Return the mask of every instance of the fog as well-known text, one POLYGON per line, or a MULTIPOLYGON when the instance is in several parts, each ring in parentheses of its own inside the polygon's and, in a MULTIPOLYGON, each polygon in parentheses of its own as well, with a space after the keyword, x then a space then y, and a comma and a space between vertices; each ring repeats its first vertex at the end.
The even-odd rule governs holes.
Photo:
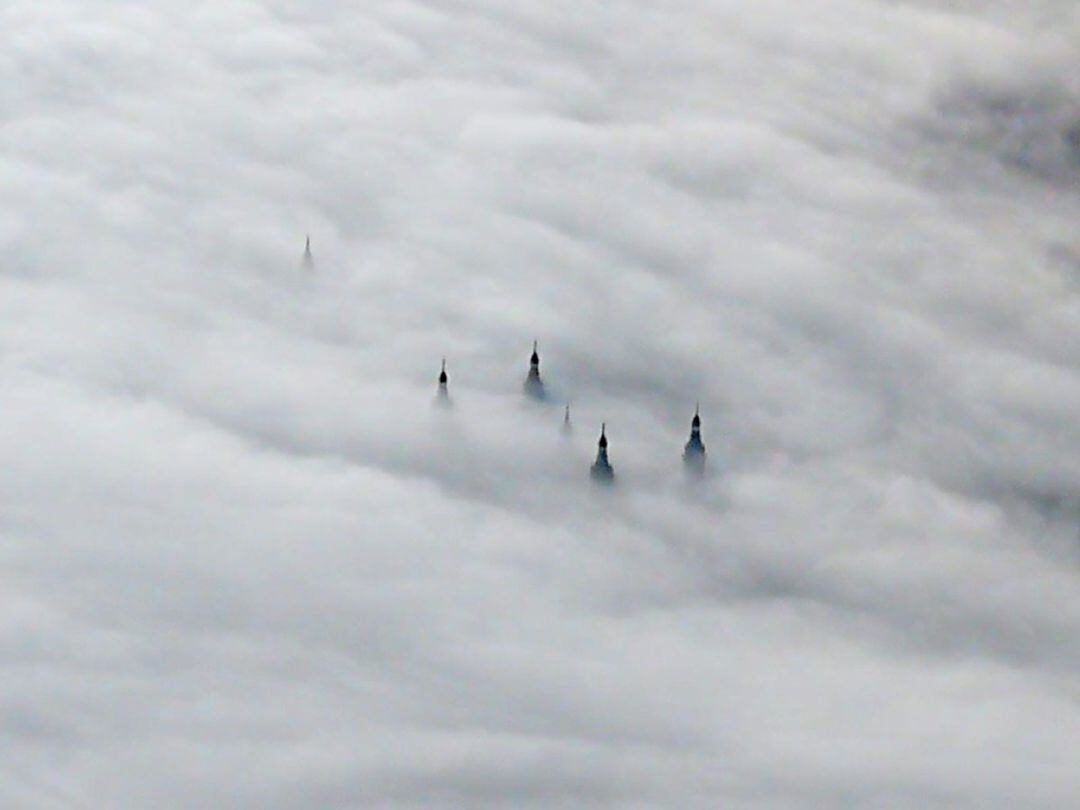
POLYGON ((1080 794, 1080 73, 1080 8, 1069 0, 814 0, 623 2, 176 0, 6 0, 0 19, 0 785, 3 808, 894 808, 1067 808, 1080 794), (704 478, 685 476, 681 455, 698 401, 708 459, 704 478), (605 423, 615 484, 589 481, 601 424, 605 423), (522 391, 534 339, 538 342, 545 399, 522 391), (445 356, 450 407, 437 407, 437 376, 445 356))

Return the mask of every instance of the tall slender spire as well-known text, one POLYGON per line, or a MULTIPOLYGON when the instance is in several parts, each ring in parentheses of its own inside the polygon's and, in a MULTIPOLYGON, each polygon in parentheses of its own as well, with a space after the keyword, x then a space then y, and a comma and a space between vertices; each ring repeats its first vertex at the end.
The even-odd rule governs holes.
POLYGON ((562 430, 564 434, 569 434, 573 431, 570 413, 570 405, 568 402, 565 407, 562 430))
POLYGON ((700 475, 704 473, 706 457, 706 450, 700 434, 701 424, 699 402, 695 408, 694 415, 691 422, 691 429, 689 438, 684 448, 683 459, 686 470, 693 474, 700 475))
POLYGON ((606 423, 602 425, 601 435, 598 441, 598 447, 596 459, 591 468, 591 477, 596 481, 602 483, 611 483, 614 479, 614 470, 609 461, 608 454, 608 440, 606 436, 606 423))
POLYGON ((540 361, 538 353, 538 342, 534 340, 528 373, 524 383, 524 390, 527 396, 540 400, 545 398, 545 394, 544 385, 540 373, 540 361))
POLYGON ((314 266, 314 261, 312 252, 310 235, 306 235, 305 247, 303 257, 303 264, 305 268, 309 269, 314 266))
POLYGON ((446 369, 446 360, 444 357, 442 360, 441 370, 438 379, 438 397, 442 400, 447 400, 449 396, 448 391, 448 377, 446 369))

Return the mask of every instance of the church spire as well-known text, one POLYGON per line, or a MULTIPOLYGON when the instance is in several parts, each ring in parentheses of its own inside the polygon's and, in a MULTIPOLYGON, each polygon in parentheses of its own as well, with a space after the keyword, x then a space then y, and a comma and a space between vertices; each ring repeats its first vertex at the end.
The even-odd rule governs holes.
POLYGON ((530 359, 529 370, 524 385, 524 389, 527 396, 540 400, 545 398, 544 384, 540 375, 540 361, 538 353, 538 343, 534 339, 532 353, 530 359))
POLYGON ((314 262, 311 247, 311 242, 310 235, 306 235, 305 247, 303 257, 303 264, 305 268, 309 269, 314 266, 314 262))
POLYGON ((570 434, 572 431, 572 424, 570 414, 570 405, 568 402, 565 407, 562 430, 564 434, 570 434))
POLYGON ((701 435, 700 407, 697 403, 691 425, 690 437, 684 448, 683 459, 686 470, 693 474, 700 475, 704 473, 706 454, 706 450, 701 435))
POLYGON ((591 477, 596 481, 602 483, 609 483, 613 482, 614 476, 614 471, 608 459, 608 440, 606 436, 606 424, 602 424, 601 436, 598 441, 598 449, 596 459, 591 468, 591 477))
POLYGON ((441 371, 438 378, 438 397, 443 400, 448 399, 448 377, 446 369, 446 358, 442 359, 441 371))

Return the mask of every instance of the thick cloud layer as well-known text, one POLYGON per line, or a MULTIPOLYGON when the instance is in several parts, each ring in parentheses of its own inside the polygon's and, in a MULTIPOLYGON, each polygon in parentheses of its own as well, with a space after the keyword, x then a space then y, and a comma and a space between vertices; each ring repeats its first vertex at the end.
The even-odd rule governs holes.
POLYGON ((7 0, 0 37, 0 409, 0 807, 1066 808, 1080 795, 1080 428, 1080 12, 1071 0, 984 3, 880 0, 641 2, 386 2, 7 0), (679 460, 695 402, 700 400, 711 474, 688 482, 679 460), (601 421, 607 422, 617 486, 603 491, 587 479, 601 421), (548 401, 530 402, 521 391, 533 339, 539 340, 548 401), (452 408, 432 408, 440 357, 447 356, 452 408), (572 402, 573 434, 561 435, 563 403, 572 402), (310 232, 315 268, 300 261, 310 232))

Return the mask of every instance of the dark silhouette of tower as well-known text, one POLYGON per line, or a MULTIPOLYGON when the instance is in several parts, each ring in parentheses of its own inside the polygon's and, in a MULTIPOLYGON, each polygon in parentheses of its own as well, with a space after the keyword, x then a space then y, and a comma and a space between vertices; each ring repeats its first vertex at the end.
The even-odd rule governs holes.
POLYGON ((545 399, 545 394, 544 385, 540 375, 540 371, 539 366, 540 362, 537 347, 537 342, 534 340, 532 355, 531 353, 529 370, 524 385, 525 394, 535 399, 545 399))
POLYGON ((702 440, 700 431, 701 423, 698 404, 695 409, 695 413, 692 420, 690 436, 685 446, 683 456, 684 466, 687 471, 696 475, 704 474, 706 457, 706 450, 702 440))
POLYGON ((565 407, 564 418, 562 427, 562 431, 564 435, 572 434, 573 430, 570 414, 570 405, 568 402, 565 407))
POLYGON ((608 445, 608 441, 606 437, 606 424, 603 424, 601 434, 598 443, 598 449, 596 459, 591 468, 591 476, 593 480, 602 483, 612 483, 614 479, 614 471, 609 461, 607 449, 608 445))
POLYGON ((303 267, 306 269, 312 269, 314 266, 314 261, 311 249, 311 243, 310 236, 306 236, 305 248, 303 256, 303 267))
POLYGON ((440 401, 448 401, 449 397, 448 390, 448 376, 446 370, 446 360, 444 357, 442 361, 441 371, 438 378, 438 397, 440 401))

